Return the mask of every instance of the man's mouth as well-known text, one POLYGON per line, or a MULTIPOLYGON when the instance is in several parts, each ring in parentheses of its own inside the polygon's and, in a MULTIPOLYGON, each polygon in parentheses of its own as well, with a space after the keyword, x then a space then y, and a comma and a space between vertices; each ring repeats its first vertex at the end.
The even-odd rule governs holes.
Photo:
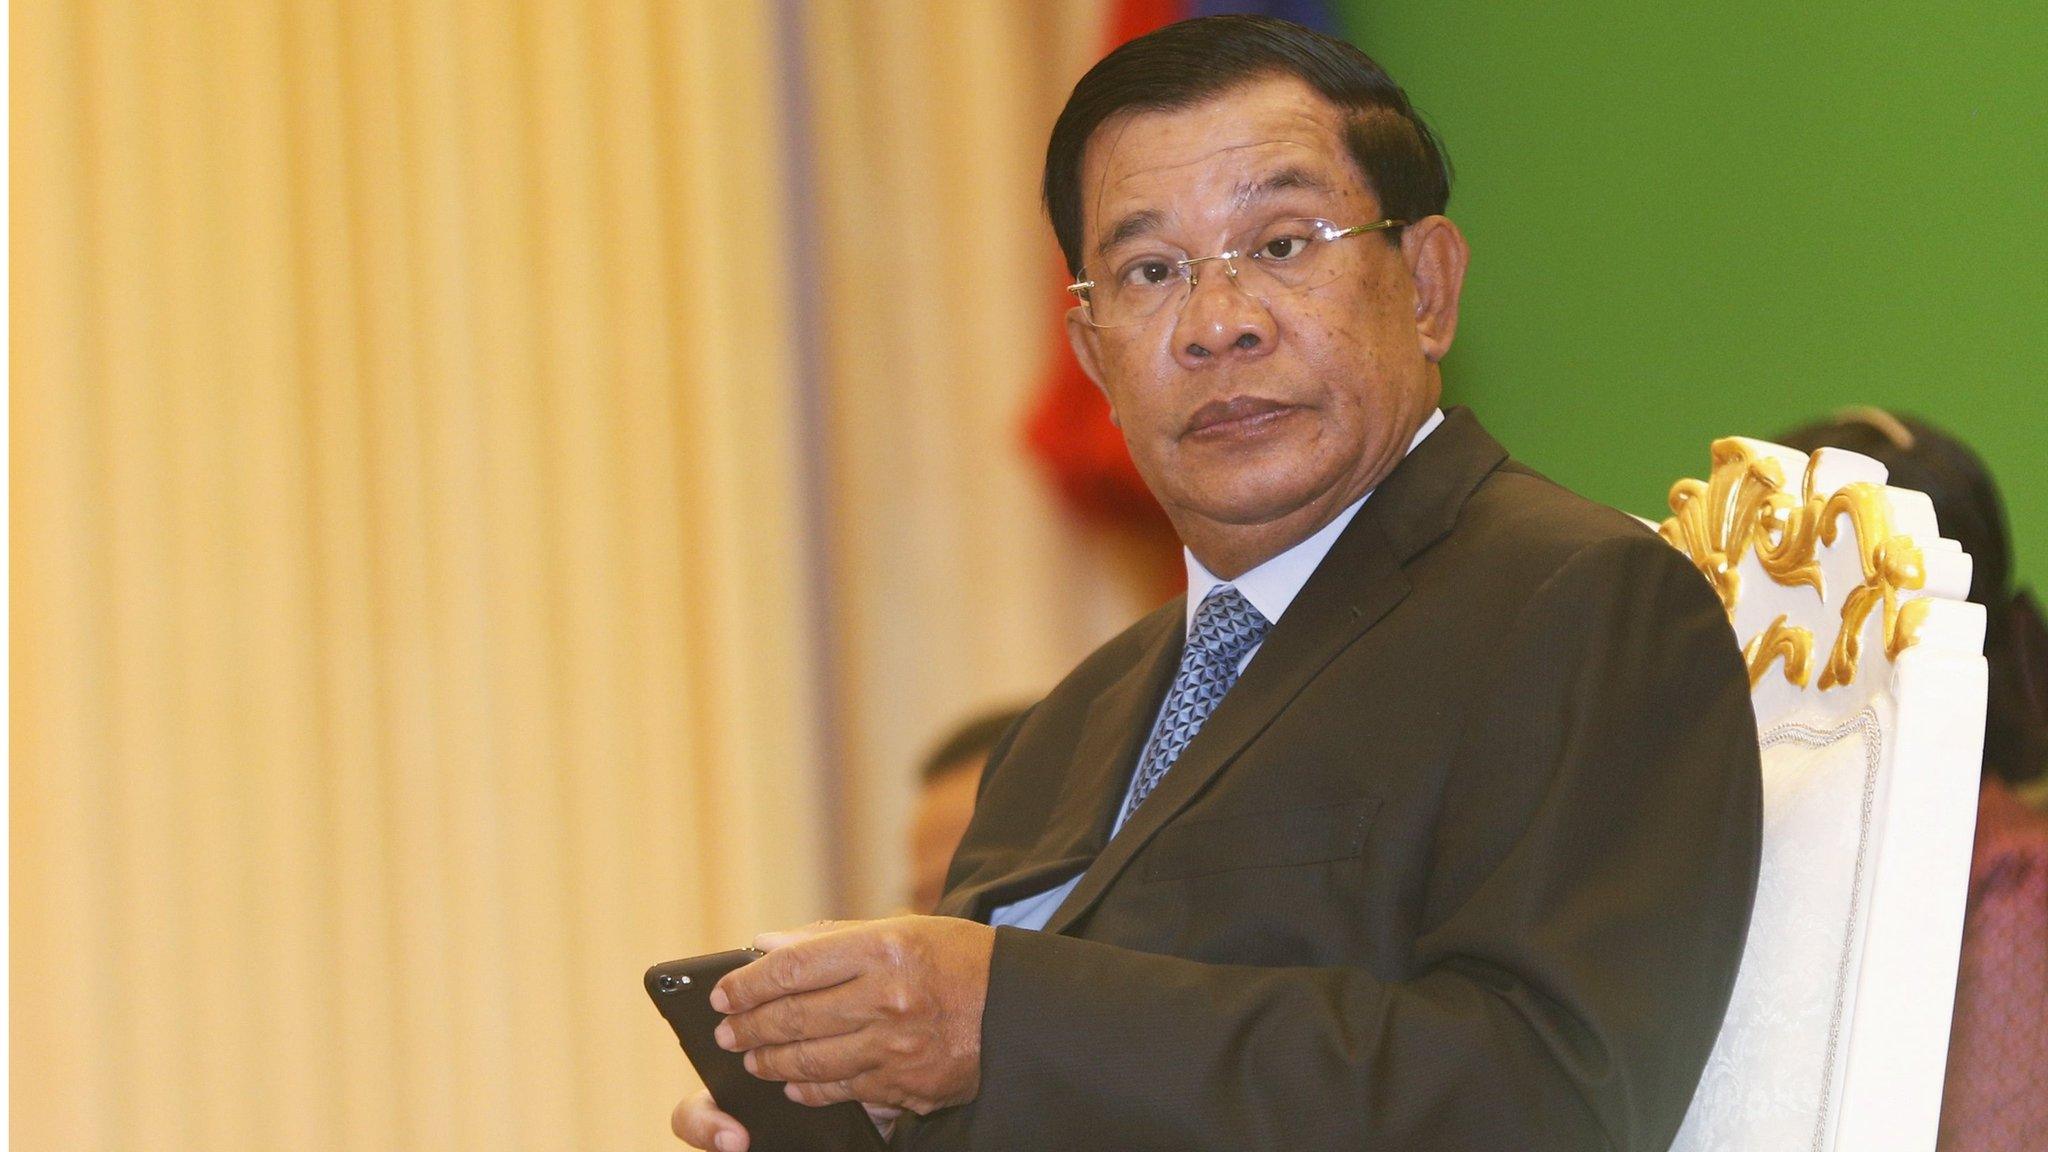
POLYGON ((1294 411, 1295 406, 1260 397, 1241 396, 1224 400, 1212 401, 1198 408, 1188 422, 1186 436, 1221 437, 1255 434, 1294 411))

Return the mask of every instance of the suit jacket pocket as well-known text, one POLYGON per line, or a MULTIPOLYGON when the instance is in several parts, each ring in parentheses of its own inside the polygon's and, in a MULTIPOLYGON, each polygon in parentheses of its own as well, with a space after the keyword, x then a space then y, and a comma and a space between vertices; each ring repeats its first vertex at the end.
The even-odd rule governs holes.
POLYGON ((1174 823, 1162 829, 1145 851, 1141 878, 1151 880, 1183 878, 1243 869, 1291 866, 1356 858, 1363 850, 1368 825, 1381 800, 1376 796, 1333 804, 1262 811, 1174 823))

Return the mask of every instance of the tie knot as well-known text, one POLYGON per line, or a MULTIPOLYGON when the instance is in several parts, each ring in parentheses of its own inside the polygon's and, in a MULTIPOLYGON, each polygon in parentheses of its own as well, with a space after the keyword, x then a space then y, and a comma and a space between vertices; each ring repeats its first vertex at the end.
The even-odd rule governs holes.
POLYGON ((1197 608, 1188 642, 1191 649, 1215 655, 1233 665, 1249 650, 1260 643, 1271 625, 1255 607, 1234 587, 1223 585, 1212 591, 1197 608))

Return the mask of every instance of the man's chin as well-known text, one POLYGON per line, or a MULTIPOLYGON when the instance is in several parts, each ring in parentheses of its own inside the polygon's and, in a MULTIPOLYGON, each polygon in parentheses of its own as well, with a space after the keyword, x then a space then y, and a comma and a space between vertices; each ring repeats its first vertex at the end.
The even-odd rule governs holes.
POLYGON ((1303 512, 1315 503, 1320 489, 1299 483, 1283 486, 1235 489, 1221 492, 1204 493, 1182 505, 1186 510, 1212 523, 1242 528, 1255 528, 1278 523, 1303 512))

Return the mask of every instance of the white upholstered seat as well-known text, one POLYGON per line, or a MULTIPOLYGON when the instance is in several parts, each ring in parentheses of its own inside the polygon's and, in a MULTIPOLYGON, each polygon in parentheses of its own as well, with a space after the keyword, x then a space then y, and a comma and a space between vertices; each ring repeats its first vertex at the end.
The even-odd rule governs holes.
POLYGON ((1728 1014, 1674 1148, 1680 1152, 1927 1152, 1935 1142, 1973 832, 1985 702, 1982 608, 1966 602, 1971 563, 1954 542, 1940 538, 1930 502, 1918 493, 1885 487, 1886 468, 1859 454, 1825 448, 1812 456, 1761 441, 1733 438, 1715 442, 1710 478, 1676 484, 1661 535, 1690 556, 1721 594, 1748 660, 1763 754, 1765 830, 1757 903, 1728 1014))

